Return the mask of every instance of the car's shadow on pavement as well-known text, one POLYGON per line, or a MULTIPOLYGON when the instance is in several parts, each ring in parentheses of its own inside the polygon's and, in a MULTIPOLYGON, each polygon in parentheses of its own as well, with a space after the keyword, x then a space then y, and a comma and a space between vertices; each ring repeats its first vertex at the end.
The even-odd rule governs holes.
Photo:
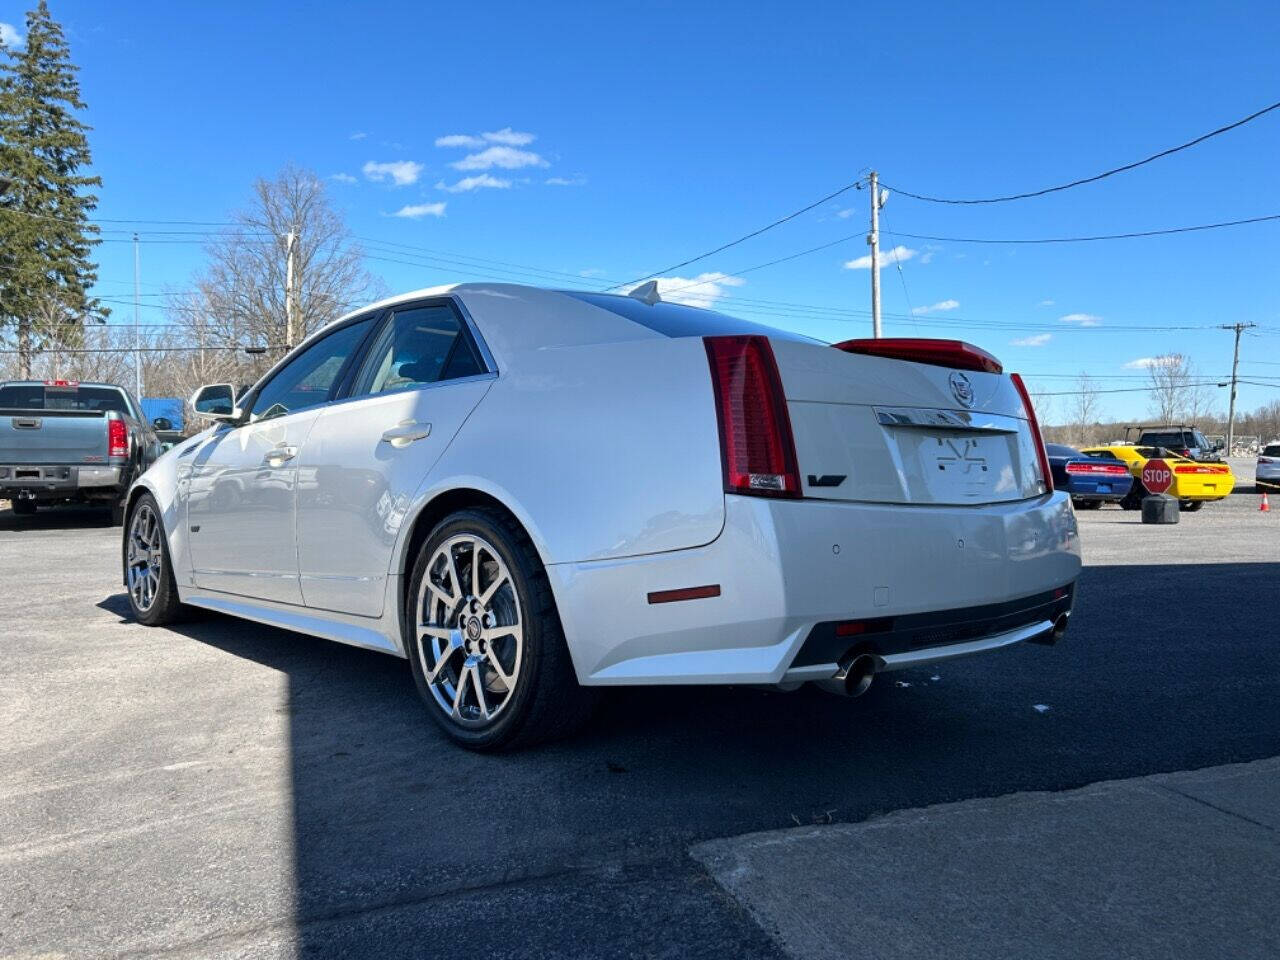
MULTIPOLYGON (((287 675, 298 918, 304 942, 325 935, 318 920, 423 899, 427 891, 464 890, 596 864, 681 859, 687 844, 704 839, 799 824, 857 820, 903 808, 1025 790, 1060 790, 1096 781, 1268 757, 1280 753, 1274 704, 1280 699, 1280 637, 1258 635, 1258 604, 1274 594, 1280 563, 1087 567, 1067 640, 1053 648, 1029 646, 879 678, 867 696, 852 701, 821 693, 687 687, 611 691, 590 727, 573 740, 517 754, 486 756, 459 750, 438 731, 418 699, 404 660, 214 615, 171 627, 175 638, 206 644, 287 675)), ((119 593, 100 606, 128 618, 126 597, 119 593)))

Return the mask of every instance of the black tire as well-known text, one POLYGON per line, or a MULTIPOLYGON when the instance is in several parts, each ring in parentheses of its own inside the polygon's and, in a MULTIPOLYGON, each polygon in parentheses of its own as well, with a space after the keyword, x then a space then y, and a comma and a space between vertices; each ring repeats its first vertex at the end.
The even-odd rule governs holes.
POLYGON ((457 511, 438 524, 425 541, 414 564, 408 588, 405 615, 407 651, 415 684, 429 713, 451 739, 474 751, 512 750, 569 736, 589 718, 597 696, 578 684, 546 573, 527 533, 504 512, 486 507, 457 511), (503 604, 506 612, 501 618, 484 606, 467 605, 470 571, 476 557, 481 556, 482 586, 487 572, 490 584, 501 579, 495 573, 505 566, 511 592, 500 586, 490 605, 503 604), (514 636, 499 638, 501 623, 490 627, 488 647, 465 631, 464 623, 480 616, 513 623, 517 609, 522 640, 517 649, 514 636), (444 564, 451 561, 461 583, 451 584, 450 595, 459 599, 446 602, 444 593, 433 594, 422 584, 435 559, 440 566, 430 581, 441 586, 453 578, 444 564), (418 626, 427 624, 427 613, 432 623, 451 630, 458 646, 423 635, 418 626), (490 720, 483 716, 477 691, 483 691, 486 711, 489 697, 503 696, 490 720), (502 670, 513 670, 509 686, 490 664, 495 656, 507 661, 502 670), (468 537, 484 542, 477 548, 473 539, 469 561, 465 559, 468 537), (457 690, 462 689, 461 710, 455 705, 450 716, 448 701, 458 704, 457 690), (433 684, 426 672, 434 665, 439 672, 433 684), (469 682, 463 668, 470 664, 474 680, 469 682), (504 653, 496 645, 507 643, 504 653))
POLYGON ((1184 512, 1196 512, 1202 509, 1204 505, 1204 501, 1182 501, 1180 504, 1180 510, 1184 512))
POLYGON ((1096 510, 1102 507, 1104 501, 1098 500, 1077 500, 1073 502, 1077 510, 1096 510))
POLYGON ((1147 491, 1140 481, 1135 481, 1129 492, 1120 502, 1121 509, 1130 510, 1140 510, 1142 499, 1147 495, 1147 491))
POLYGON ((16 499, 11 502, 11 508, 13 513, 18 516, 29 516, 34 515, 37 511, 37 504, 35 500, 25 499, 16 499))
POLYGON ((128 600, 135 619, 146 626, 163 626, 180 620, 185 609, 180 601, 167 544, 167 537, 164 530, 162 512, 151 493, 144 493, 134 501, 125 522, 122 540, 122 559, 128 600), (134 524, 144 510, 150 511, 158 531, 159 559, 160 569, 155 571, 155 583, 149 594, 150 602, 144 604, 145 595, 138 595, 131 580, 130 541, 135 534, 134 524))

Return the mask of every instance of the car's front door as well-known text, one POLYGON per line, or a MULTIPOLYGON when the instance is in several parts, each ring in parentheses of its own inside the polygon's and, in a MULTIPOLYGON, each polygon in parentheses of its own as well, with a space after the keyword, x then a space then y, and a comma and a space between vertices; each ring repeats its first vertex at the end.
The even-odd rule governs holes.
POLYGON ((266 600, 301 604, 295 535, 295 494, 300 453, 314 424, 337 387, 341 376, 372 323, 371 318, 345 325, 308 346, 246 399, 249 409, 243 423, 219 428, 194 457, 188 493, 189 540, 195 581, 199 587, 266 600))
POLYGON ((307 606, 370 617, 382 614, 392 551, 410 502, 430 470, 490 386, 493 375, 459 308, 448 299, 397 307, 374 336, 347 398, 325 408, 303 449, 299 471, 297 537, 302 592, 307 606))

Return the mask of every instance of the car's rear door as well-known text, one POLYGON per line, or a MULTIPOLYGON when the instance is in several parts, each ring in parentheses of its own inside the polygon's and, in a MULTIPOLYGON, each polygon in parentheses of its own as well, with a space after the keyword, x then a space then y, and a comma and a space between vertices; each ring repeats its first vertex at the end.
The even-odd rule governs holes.
POLYGON ((391 554, 409 505, 426 476, 490 386, 496 371, 460 304, 450 297, 399 305, 385 318, 341 399, 325 409, 312 430, 300 458, 297 505, 297 544, 302 593, 307 606, 374 618, 383 612, 391 554))

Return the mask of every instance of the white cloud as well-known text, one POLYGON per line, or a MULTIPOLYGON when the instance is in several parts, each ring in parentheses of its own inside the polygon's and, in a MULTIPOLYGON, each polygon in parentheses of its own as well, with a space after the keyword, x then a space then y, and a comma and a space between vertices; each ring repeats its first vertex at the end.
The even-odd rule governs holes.
POLYGON ((418 219, 426 216, 441 217, 445 216, 446 202, 437 202, 414 205, 407 205, 390 215, 401 218, 418 219))
POLYGON ((369 160, 361 169, 367 179, 377 182, 391 181, 395 186, 406 186, 417 182, 424 168, 423 164, 411 161, 375 162, 369 160))
POLYGON ((1168 356, 1148 357, 1141 357, 1128 362, 1123 365, 1123 369, 1149 369, 1151 368, 1175 365, 1181 361, 1176 355, 1166 355, 1168 356))
POLYGON ((365 139, 368 135, 366 132, 359 131, 351 134, 348 139, 353 141, 357 141, 365 139))
POLYGON ((913 315, 923 315, 935 312, 945 312, 957 309, 960 305, 958 301, 953 299, 947 299, 928 306, 923 306, 915 308, 911 311, 913 315))
POLYGON ((518 169, 531 166, 542 167, 550 166, 538 153, 516 149, 509 146, 491 146, 479 153, 471 154, 451 165, 457 170, 487 170, 496 166, 505 169, 518 169))
POLYGON ((1055 301, 1051 299, 1047 299, 1040 301, 1037 305, 1041 307, 1047 307, 1055 305, 1055 301))
POLYGON ((836 211, 835 216, 841 219, 848 219, 856 212, 854 208, 844 208, 836 211))
POLYGON ((1011 345, 1019 347, 1038 347, 1043 346, 1049 342, 1052 338, 1052 333, 1043 333, 1009 341, 1011 345))
POLYGON ((931 249, 925 252, 920 258, 920 264, 926 264, 931 263, 935 255, 935 251, 931 249))
POLYGON ((513 181, 506 179, 500 179, 488 174, 481 174, 464 178, 451 185, 445 184, 442 180, 435 185, 437 189, 453 193, 466 192, 483 188, 507 189, 511 187, 513 181))
POLYGON ((534 141, 536 137, 533 133, 515 131, 510 127, 506 127, 499 131, 482 133, 482 137, 489 142, 511 146, 524 146, 534 141))
POLYGON ((24 38, 13 25, 6 22, 0 22, 0 44, 10 49, 17 49, 22 47, 24 43, 24 38))
MULTIPOLYGON (((918 251, 900 245, 894 247, 888 251, 882 251, 878 263, 881 268, 893 264, 907 261, 917 256, 918 251)), ((851 260, 844 263, 844 268, 853 270, 870 269, 872 256, 868 255, 851 260)))
POLYGON ((452 148, 456 147, 477 148, 484 146, 485 142, 482 138, 463 134, 455 134, 438 137, 434 142, 435 146, 439 148, 452 148))
POLYGON ((329 179, 339 183, 352 184, 357 182, 357 178, 354 176, 344 172, 340 172, 331 175, 329 179))
MULTIPOLYGON (((656 278, 660 297, 664 300, 699 307, 709 308, 718 300, 727 295, 725 287, 738 287, 745 284, 745 280, 718 272, 701 273, 693 278, 671 277, 656 278)), ((625 293, 639 285, 634 285, 621 291, 625 293)))
POLYGON ((437 148, 459 148, 478 149, 490 144, 497 144, 510 147, 519 147, 528 145, 536 139, 536 135, 528 132, 516 131, 509 126, 497 131, 485 132, 479 135, 463 134, 452 134, 439 137, 434 142, 437 148))
POLYGON ((555 186, 577 186, 586 183, 585 178, 579 177, 570 178, 556 177, 551 177, 544 180, 545 184, 555 186))
POLYGON ((1061 322, 1076 325, 1083 327, 1095 327, 1100 325, 1102 321, 1101 317, 1084 313, 1072 313, 1059 318, 1061 322))

